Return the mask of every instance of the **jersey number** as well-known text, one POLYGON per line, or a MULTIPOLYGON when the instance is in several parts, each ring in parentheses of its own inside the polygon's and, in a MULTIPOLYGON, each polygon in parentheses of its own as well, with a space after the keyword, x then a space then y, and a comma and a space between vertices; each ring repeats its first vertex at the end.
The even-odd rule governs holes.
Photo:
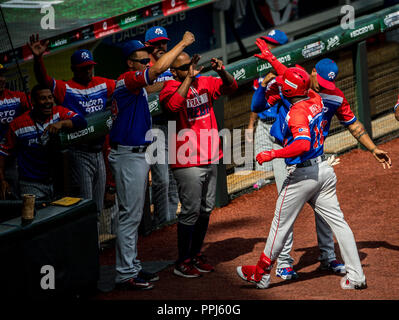
POLYGON ((327 123, 327 121, 325 120, 323 120, 320 125, 320 129, 316 126, 314 127, 315 135, 315 141, 313 147, 313 149, 317 149, 319 146, 323 145, 324 141, 324 136, 323 134, 324 128, 327 123))

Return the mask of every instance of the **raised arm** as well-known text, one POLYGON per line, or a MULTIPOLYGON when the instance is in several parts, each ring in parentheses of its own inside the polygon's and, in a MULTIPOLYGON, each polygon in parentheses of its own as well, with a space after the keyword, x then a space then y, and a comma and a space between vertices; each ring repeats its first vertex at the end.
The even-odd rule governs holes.
POLYGON ((268 61, 276 71, 278 75, 283 75, 284 71, 288 68, 282 64, 271 52, 266 43, 262 39, 258 38, 255 43, 261 51, 261 54, 255 54, 254 56, 259 58, 260 59, 268 61))
POLYGON ((160 75, 167 70, 180 53, 188 46, 192 44, 195 40, 194 36, 190 31, 186 31, 181 41, 174 47, 163 55, 161 57, 153 66, 149 68, 149 79, 151 82, 155 80, 160 75))
POLYGON ((39 39, 39 35, 37 34, 35 35, 31 35, 27 44, 31 51, 34 57, 34 71, 37 82, 50 88, 52 88, 53 84, 53 80, 47 73, 42 56, 47 49, 50 40, 43 41, 39 39))

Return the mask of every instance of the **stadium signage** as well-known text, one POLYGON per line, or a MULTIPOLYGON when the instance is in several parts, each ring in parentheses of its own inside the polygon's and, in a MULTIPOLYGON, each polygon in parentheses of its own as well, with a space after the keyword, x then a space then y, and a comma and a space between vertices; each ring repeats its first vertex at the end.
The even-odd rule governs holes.
POLYGON ((82 130, 71 133, 70 132, 67 136, 68 140, 73 140, 83 136, 89 135, 87 134, 92 133, 96 130, 94 130, 94 126, 90 126, 82 130))
POLYGON ((273 66, 269 65, 271 64, 267 62, 265 63, 264 63, 260 65, 257 66, 257 72, 261 72, 265 70, 269 69, 273 66))
POLYGON ((52 47, 60 47, 58 46, 66 45, 68 42, 68 40, 64 38, 65 39, 59 39, 54 42, 51 46, 52 47))
POLYGON ((384 22, 387 27, 391 27, 396 25, 399 24, 399 11, 398 11, 387 15, 384 19, 384 22))
POLYGON ((308 58, 315 56, 320 55, 325 48, 325 45, 323 41, 318 41, 307 45, 303 48, 302 53, 303 57, 308 58))
POLYGON ((333 37, 331 37, 328 39, 327 40, 327 50, 330 50, 332 48, 340 45, 340 39, 337 35, 333 37))
POLYGON ((370 24, 368 25, 351 32, 350 35, 351 38, 354 38, 366 33, 367 33, 374 30, 374 24, 370 24))
POLYGON ((246 72, 244 68, 242 68, 233 72, 233 75, 236 80, 243 79, 247 78, 246 77, 246 72))

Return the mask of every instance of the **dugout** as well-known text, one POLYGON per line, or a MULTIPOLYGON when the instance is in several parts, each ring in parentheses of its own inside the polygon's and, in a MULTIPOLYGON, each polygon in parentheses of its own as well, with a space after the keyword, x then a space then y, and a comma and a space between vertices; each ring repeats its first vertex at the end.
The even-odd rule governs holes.
MULTIPOLYGON (((128 4, 118 9, 114 4, 111 9, 105 6, 103 12, 89 15, 90 10, 96 13, 96 7, 88 6, 86 1, 78 1, 83 5, 68 8, 63 15, 63 28, 55 30, 32 29, 27 25, 16 25, 18 14, 11 15, 11 21, 7 21, 8 8, 4 4, 11 1, 1 1, 3 18, 0 28, 8 32, 3 32, 0 39, 0 61, 9 67, 9 88, 27 91, 34 83, 31 58, 25 44, 29 32, 40 31, 41 37, 51 39, 50 49, 45 59, 49 74, 60 79, 69 79, 72 75, 69 69, 69 58, 73 51, 83 47, 92 50, 99 64, 95 74, 113 78, 121 72, 122 64, 116 59, 109 63, 109 56, 116 57, 121 43, 131 39, 142 39, 147 28, 153 25, 160 24, 167 28, 171 38, 175 38, 182 33, 181 29, 193 25, 192 21, 210 19, 209 25, 198 23, 193 31, 198 33, 204 46, 193 47, 189 53, 200 52, 205 66, 210 66, 205 62, 214 56, 221 57, 226 62, 226 67, 235 77, 240 86, 236 93, 217 102, 216 108, 219 126, 228 130, 245 129, 248 123, 251 99, 253 94, 252 81, 270 70, 270 66, 251 56, 256 50, 255 39, 271 30, 271 25, 256 26, 256 17, 251 1, 246 2, 247 15, 242 18, 242 25, 236 24, 235 8, 212 7, 218 1, 179 1, 177 7, 171 8, 171 1, 137 1, 138 7, 129 7, 134 0, 120 2, 128 4), (82 19, 77 25, 70 22, 80 9, 82 19), (245 27, 247 21, 252 23, 250 28, 245 27)), ((398 126, 392 112, 399 90, 399 39, 397 27, 399 23, 399 5, 391 1, 368 0, 364 1, 325 1, 326 7, 320 7, 316 14, 305 10, 303 16, 279 25, 280 29, 286 32, 291 42, 272 51, 286 65, 301 64, 309 71, 320 58, 327 57, 334 59, 340 68, 336 84, 344 93, 356 114, 365 125, 370 135, 375 139, 389 139, 397 134, 398 126), (355 29, 342 30, 339 25, 341 16, 340 7, 348 3, 354 6, 356 14, 355 29)), ((260 178, 273 180, 273 172, 262 172, 253 170, 254 158, 251 166, 247 167, 240 162, 219 166, 217 206, 224 206, 233 198, 252 189, 253 184, 260 178)), ((357 146, 357 141, 334 119, 331 126, 331 133, 325 144, 326 153, 339 154, 357 146)), ((70 135, 60 134, 60 142, 64 147, 81 139, 89 140, 98 134, 102 134, 108 130, 109 113, 88 120, 95 130, 70 135)), ((101 219, 100 242, 106 242, 115 238, 115 208, 104 209, 101 219)), ((141 228, 141 234, 147 234, 151 207, 149 202, 150 196, 147 191, 146 213, 141 228)), ((156 96, 150 96, 150 107, 153 114, 161 111, 156 96)), ((63 182, 60 187, 68 191, 68 172, 66 168, 60 178, 63 182)), ((244 147, 244 133, 240 143, 232 146, 232 153, 242 151, 244 147)), ((64 158, 64 168, 68 167, 68 161, 64 158)), ((37 17, 31 20, 40 25, 37 17)), ((56 11, 58 4, 53 4, 56 11)))

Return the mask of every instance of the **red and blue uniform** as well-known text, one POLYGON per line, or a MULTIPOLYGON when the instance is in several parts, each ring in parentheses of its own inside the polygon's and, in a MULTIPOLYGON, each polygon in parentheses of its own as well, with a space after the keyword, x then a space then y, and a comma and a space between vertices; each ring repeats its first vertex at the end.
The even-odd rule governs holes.
MULTIPOLYGON (((284 137, 284 147, 287 147, 297 141, 304 140, 310 142, 310 149, 307 151, 297 156, 289 157, 285 160, 287 165, 292 165, 301 163, 307 160, 315 158, 323 154, 324 137, 323 132, 324 119, 323 116, 323 103, 321 97, 312 90, 309 90, 308 98, 300 101, 293 104, 285 119, 282 129, 284 137)), ((284 149, 276 150, 276 153, 284 153, 284 149)))
POLYGON ((121 75, 117 80, 116 88, 113 96, 112 109, 113 124, 110 133, 110 142, 127 146, 142 146, 152 143, 152 136, 149 140, 145 139, 147 131, 151 129, 152 124, 150 111, 148 105, 147 92, 143 87, 151 84, 149 79, 148 72, 149 68, 142 71, 129 71, 121 75))
POLYGON ((398 99, 395 106, 394 107, 394 111, 396 111, 397 107, 398 109, 399 103, 399 97, 398 95, 398 99))
POLYGON ((115 81, 110 79, 99 77, 93 77, 88 85, 84 86, 76 82, 72 79, 68 81, 57 80, 53 79, 53 85, 52 90, 58 104, 59 104, 75 112, 82 116, 85 116, 94 112, 105 111, 107 99, 111 97, 115 88, 115 81))
POLYGON ((9 125, 14 119, 22 114, 30 108, 27 98, 25 93, 16 91, 11 91, 5 88, 3 92, 0 96, 0 143, 5 136, 8 129, 9 125))
POLYGON ((6 138, 4 143, 0 144, 0 155, 8 156, 12 153, 16 153, 19 173, 19 179, 23 180, 38 181, 45 181, 49 179, 50 171, 49 173, 51 155, 51 151, 48 147, 48 143, 50 138, 47 132, 43 134, 48 125, 64 120, 72 120, 75 128, 79 129, 87 125, 86 120, 76 113, 61 106, 54 106, 52 115, 42 124, 34 121, 31 115, 32 111, 28 111, 23 114, 10 123, 9 128, 6 134, 6 138))

